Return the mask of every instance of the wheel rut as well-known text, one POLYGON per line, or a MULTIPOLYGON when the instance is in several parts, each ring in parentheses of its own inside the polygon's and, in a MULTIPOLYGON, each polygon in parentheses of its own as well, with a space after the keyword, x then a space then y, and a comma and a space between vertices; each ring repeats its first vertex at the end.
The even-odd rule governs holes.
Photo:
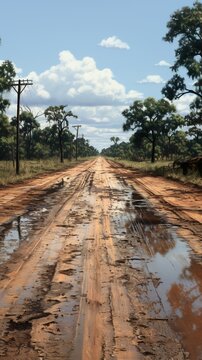
MULTIPOLYGON (((136 179, 134 173, 102 158, 86 162, 59 175, 65 180, 62 186, 57 186, 57 190, 45 192, 45 199, 40 196, 40 182, 34 181, 35 188, 30 196, 22 189, 21 200, 23 216, 36 216, 33 222, 22 220, 15 223, 16 228, 8 237, 9 224, 5 225, 5 217, 1 216, 1 225, 0 254, 2 254, 0 289, 0 357, 4 360, 12 359, 21 360, 68 360, 127 360, 142 359, 163 360, 200 359, 201 349, 200 339, 202 332, 202 284, 202 267, 200 253, 195 251, 192 241, 179 235, 179 224, 175 223, 172 207, 168 209, 163 202, 159 202, 161 187, 157 191, 153 188, 154 180, 148 193, 148 179, 141 178, 142 184, 136 179), (12 247, 12 243, 16 234, 24 241, 19 241, 18 246, 12 247)), ((2 205, 8 212, 8 219, 12 219, 15 202, 15 193, 10 197, 14 203, 9 215, 9 200, 3 191, 2 205)), ((178 203, 176 209, 181 215, 182 206, 178 203)), ((42 184, 51 184, 47 177, 42 184)), ((16 204, 19 204, 19 194, 17 190, 16 204)), ((164 192, 168 183, 161 185, 164 192)), ((197 232, 193 241, 197 242, 197 232)), ((189 221, 186 226, 191 229, 189 221)))

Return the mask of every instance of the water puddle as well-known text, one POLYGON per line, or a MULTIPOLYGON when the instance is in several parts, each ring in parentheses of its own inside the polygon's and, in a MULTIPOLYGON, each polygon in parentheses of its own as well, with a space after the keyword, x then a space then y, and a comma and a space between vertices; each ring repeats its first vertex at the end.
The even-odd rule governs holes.
POLYGON ((41 227, 48 214, 54 206, 56 204, 60 201, 61 195, 66 191, 61 189, 59 190, 50 188, 45 193, 42 198, 35 199, 28 212, 23 215, 16 218, 11 222, 7 224, 0 225, 0 265, 7 261, 11 256, 19 247, 24 241, 29 241, 30 235, 35 231, 41 227))
POLYGON ((177 237, 175 233, 171 232, 171 237, 175 242, 175 246, 163 254, 157 252, 149 261, 147 265, 150 272, 155 273, 161 280, 157 288, 157 290, 163 304, 166 313, 170 319, 173 327, 180 334, 188 352, 191 354, 193 359, 201 359, 202 353, 202 271, 202 265, 195 258, 187 244, 179 238, 177 237))
POLYGON ((41 221, 44 214, 48 212, 46 208, 42 208, 37 211, 29 212, 28 214, 18 217, 10 223, 2 226, 0 226, 0 264, 1 264, 8 260, 13 253, 19 248, 20 244, 24 241, 29 241, 29 234, 35 229, 38 224, 39 220, 41 221))
MULTIPOLYGON (((131 260, 131 265, 135 268, 142 266, 151 276, 152 281, 148 282, 147 290, 149 299, 157 303, 161 300, 165 314, 174 330, 178 333, 185 348, 190 354, 191 359, 202 359, 202 257, 195 255, 192 251, 187 242, 176 235, 176 229, 163 221, 162 217, 138 194, 132 193, 131 206, 135 211, 130 225, 131 231, 141 237, 144 249, 142 255, 145 259, 144 264, 140 264, 137 260, 131 260)), ((128 210, 128 203, 126 207, 128 210)))

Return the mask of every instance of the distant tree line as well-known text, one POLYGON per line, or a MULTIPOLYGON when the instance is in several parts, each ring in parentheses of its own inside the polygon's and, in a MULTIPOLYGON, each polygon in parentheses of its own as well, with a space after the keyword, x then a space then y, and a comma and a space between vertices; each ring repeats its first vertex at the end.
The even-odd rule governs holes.
MULTIPOLYGON (((200 136, 189 136, 190 130, 185 131, 181 129, 177 129, 174 131, 170 131, 169 134, 161 133, 158 137, 155 143, 155 160, 169 160, 182 159, 186 158, 191 157, 201 156, 202 152, 202 137, 200 133, 200 136)), ((111 157, 122 159, 128 159, 132 161, 151 161, 151 157, 153 152, 152 145, 151 141, 147 137, 143 137, 141 131, 136 131, 130 138, 128 142, 120 141, 120 140, 115 144, 113 143, 110 147, 106 148, 101 151, 101 155, 111 157)))
MULTIPOLYGON (((94 147, 90 145, 88 140, 83 137, 76 139, 74 134, 69 130, 67 118, 65 116, 70 116, 70 112, 66 112, 63 106, 59 106, 55 107, 50 107, 46 109, 44 114, 47 119, 48 126, 41 128, 40 123, 30 110, 26 109, 21 112, 20 117, 20 158, 29 160, 36 159, 44 159, 52 157, 58 157, 62 163, 65 158, 70 160, 75 156, 76 142, 77 140, 78 157, 83 157, 94 156, 98 154, 98 152, 94 147)), ((1 113, 0 116, 0 160, 15 160, 16 129, 16 117, 8 118, 5 114, 1 113)))

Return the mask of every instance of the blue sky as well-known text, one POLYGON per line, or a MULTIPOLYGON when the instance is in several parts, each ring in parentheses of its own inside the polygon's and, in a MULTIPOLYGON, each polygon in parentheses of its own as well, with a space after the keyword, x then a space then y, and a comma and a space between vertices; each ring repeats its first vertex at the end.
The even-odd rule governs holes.
MULTIPOLYGON (((120 113, 136 100, 150 96, 161 98, 161 89, 172 74, 168 66, 174 62, 174 45, 164 42, 162 38, 166 32, 166 26, 172 12, 185 6, 192 6, 194 1, 188 0, 88 0, 50 0, 39 0, 31 1, 20 0, 9 2, 1 2, 1 17, 0 36, 2 40, 0 48, 0 60, 10 59, 15 65, 18 73, 16 78, 33 79, 33 86, 26 89, 22 94, 21 105, 28 106, 36 113, 51 105, 68 104, 69 108, 78 116, 78 120, 70 120, 70 130, 74 132, 72 125, 77 123, 82 125, 80 132, 99 150, 111 144, 110 137, 117 136, 122 140, 126 141, 132 133, 123 133, 122 126, 124 119, 120 113)), ((191 97, 187 95, 176 103, 178 110, 183 113, 187 111, 191 97)), ((10 95, 12 104, 8 112, 9 117, 16 114, 16 94, 12 91, 10 95)), ((39 119, 44 127, 44 118, 39 119)))

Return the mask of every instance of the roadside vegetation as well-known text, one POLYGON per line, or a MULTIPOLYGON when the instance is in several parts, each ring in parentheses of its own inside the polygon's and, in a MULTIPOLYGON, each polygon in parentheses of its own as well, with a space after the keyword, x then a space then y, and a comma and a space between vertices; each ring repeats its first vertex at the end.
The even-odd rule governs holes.
POLYGON ((112 160, 119 163, 128 168, 140 170, 142 172, 155 176, 163 176, 163 177, 175 180, 186 183, 194 184, 195 185, 202 186, 202 178, 200 174, 196 171, 189 171, 188 175, 183 175, 182 170, 179 166, 175 167, 173 167, 173 161, 157 161, 154 163, 152 163, 148 161, 136 162, 128 160, 123 160, 115 158, 111 158, 111 160, 112 160))
POLYGON ((76 161, 75 159, 71 160, 72 161, 65 159, 62 164, 57 158, 50 158, 52 159, 38 160, 21 160, 20 174, 16 175, 15 167, 11 161, 0 161, 0 186, 17 183, 27 179, 29 179, 42 174, 63 170, 75 166, 75 165, 84 161, 89 158, 80 158, 76 161))

